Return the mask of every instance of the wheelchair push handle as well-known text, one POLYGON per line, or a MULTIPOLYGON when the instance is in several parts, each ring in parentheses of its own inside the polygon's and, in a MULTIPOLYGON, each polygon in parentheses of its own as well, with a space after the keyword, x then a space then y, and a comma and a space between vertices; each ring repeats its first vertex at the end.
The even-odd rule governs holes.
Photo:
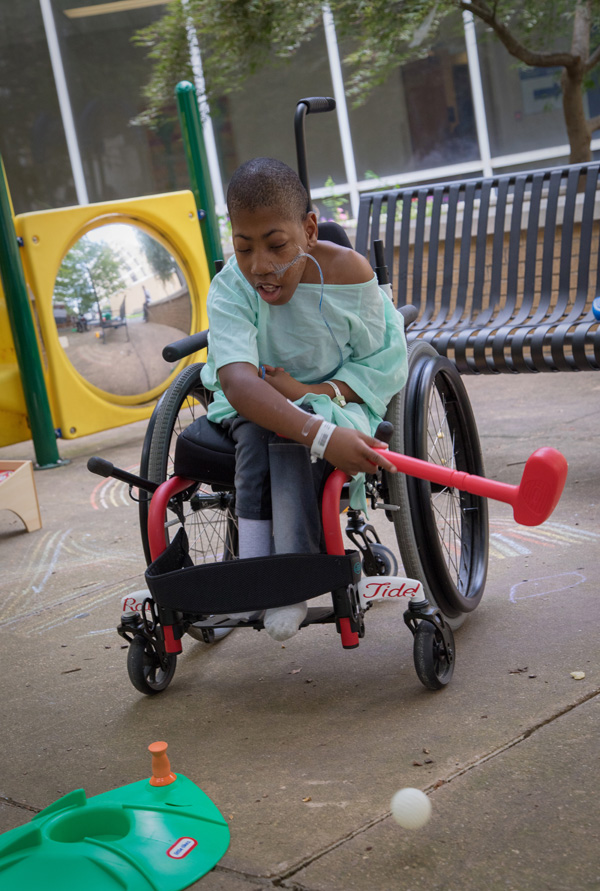
POLYGON ((306 107, 306 114, 313 113, 320 113, 335 110, 336 106, 335 98, 329 97, 308 97, 298 101, 297 105, 304 104, 306 107))
POLYGON ((312 113, 321 113, 331 111, 336 108, 335 98, 327 97, 309 97, 298 100, 294 118, 294 128, 298 174, 300 179, 308 194, 308 203, 307 210, 311 212, 312 208, 310 186, 308 172, 304 121, 307 114, 312 113))
POLYGON ((394 427, 390 422, 386 421, 381 421, 378 426, 375 432, 375 438, 389 445, 391 441, 394 431, 394 427))
POLYGON ((163 359, 168 362, 175 362, 207 347, 208 341, 208 330, 204 330, 167 345, 163 348, 162 355, 163 359))
POLYGON ((377 239, 373 241, 374 268, 379 285, 390 285, 389 271, 385 261, 384 250, 384 244, 382 239, 377 239))
POLYGON ((92 456, 87 463, 87 469, 93 473, 106 478, 113 478, 145 491, 153 493, 158 489, 159 484, 142 478, 114 466, 111 462, 96 456, 92 456))

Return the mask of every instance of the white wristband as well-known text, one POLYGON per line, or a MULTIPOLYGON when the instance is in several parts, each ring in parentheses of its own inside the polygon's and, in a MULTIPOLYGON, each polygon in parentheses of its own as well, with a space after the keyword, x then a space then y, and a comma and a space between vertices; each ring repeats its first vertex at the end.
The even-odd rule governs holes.
POLYGON ((302 437, 307 437, 314 424, 317 420, 324 421, 324 417, 319 414, 308 413, 307 411, 308 418, 301 432, 302 437))
POLYGON ((311 460, 314 464, 318 458, 319 459, 323 458, 325 450, 333 433, 337 426, 324 420, 320 425, 314 438, 310 448, 311 460))

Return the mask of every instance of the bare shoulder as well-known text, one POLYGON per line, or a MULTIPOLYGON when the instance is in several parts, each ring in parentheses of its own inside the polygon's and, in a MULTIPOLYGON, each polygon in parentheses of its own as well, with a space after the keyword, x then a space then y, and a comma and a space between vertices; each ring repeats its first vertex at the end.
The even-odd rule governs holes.
POLYGON ((374 272, 367 259, 352 249, 329 242, 319 242, 313 253, 322 267, 325 281, 331 284, 355 284, 368 282, 373 278, 374 272))

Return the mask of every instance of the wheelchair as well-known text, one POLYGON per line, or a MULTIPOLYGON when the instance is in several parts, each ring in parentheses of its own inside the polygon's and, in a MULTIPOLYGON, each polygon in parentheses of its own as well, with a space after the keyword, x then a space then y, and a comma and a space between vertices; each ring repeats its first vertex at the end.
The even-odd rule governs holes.
MULTIPOLYGON (((119 478, 139 488, 139 513, 142 544, 148 568, 145 577, 152 595, 123 615, 118 631, 129 643, 128 674, 137 690, 150 695, 165 689, 173 677, 183 634, 210 644, 228 627, 262 628, 262 620, 223 619, 223 613, 259 610, 282 604, 281 590, 293 591, 291 603, 332 592, 331 607, 310 607, 303 625, 336 623, 344 648, 355 648, 365 633, 365 616, 373 603, 360 599, 356 589, 360 578, 397 581, 399 560, 360 511, 345 507, 347 478, 338 470, 328 477, 323 495, 323 524, 329 555, 288 555, 239 561, 237 557, 237 519, 235 514, 234 445, 221 428, 206 419, 209 395, 201 383, 202 362, 184 368, 161 398, 149 422, 142 449, 139 478, 92 458, 89 469, 119 478), (229 597, 200 597, 200 590, 222 591, 225 586, 229 597), (332 554, 344 555, 343 566, 327 565, 332 554), (344 548, 339 519, 344 517, 349 549, 344 548)), ((404 619, 414 636, 414 663, 419 680, 429 689, 439 689, 449 682, 454 668, 455 652, 453 633, 481 600, 487 571, 488 519, 486 499, 454 488, 380 470, 364 479, 370 511, 381 512, 393 526, 404 573, 420 597, 408 601, 404 619)), ((407 386, 394 396, 376 436, 389 442, 390 450, 471 474, 482 475, 483 469, 477 430, 466 391, 452 363, 440 357, 428 344, 415 343, 409 349, 407 386)), ((185 341, 164 348, 169 358, 186 350, 185 341)), ((193 336, 194 353, 208 332, 193 336)))
MULTIPOLYGON (((97 457, 87 463, 91 471, 120 479, 139 490, 139 518, 149 594, 137 603, 126 597, 118 632, 129 644, 127 666, 132 685, 146 695, 158 694, 171 683, 185 634, 210 645, 232 627, 262 629, 261 610, 330 595, 329 605, 310 606, 301 628, 334 622, 344 648, 353 650, 365 636, 366 618, 377 594, 405 600, 404 621, 413 635, 414 666, 419 679, 428 690, 441 690, 451 679, 455 663, 454 632, 480 603, 485 587, 488 558, 488 501, 483 495, 445 481, 447 472, 459 477, 482 478, 483 464, 478 433, 469 398, 456 367, 427 343, 415 340, 408 348, 408 377, 404 389, 392 398, 376 436, 389 443, 390 457, 417 459, 415 465, 438 468, 439 474, 413 472, 390 474, 380 469, 364 478, 370 511, 391 523, 404 576, 399 576, 397 551, 383 543, 374 525, 359 511, 345 506, 348 478, 337 469, 328 476, 322 496, 322 518, 326 553, 280 555, 239 560, 234 478, 235 460, 234 444, 220 427, 208 421, 205 414, 210 396, 201 383, 202 362, 186 366, 161 397, 150 419, 143 444, 138 477, 97 457), (254 613, 250 619, 230 618, 230 613, 254 613), (340 527, 344 522, 348 548, 340 527)), ((335 101, 318 97, 298 102, 295 122, 299 173, 309 195, 304 139, 304 118, 307 113, 332 110, 335 101)), ((182 360, 207 346, 207 331, 194 334, 164 348, 163 356, 168 363, 182 360)), ((343 229, 331 223, 319 227, 319 236, 351 246, 343 229)), ((381 246, 376 244, 376 270, 380 283, 385 283, 381 246)), ((401 308, 407 326, 415 316, 412 306, 401 308)))

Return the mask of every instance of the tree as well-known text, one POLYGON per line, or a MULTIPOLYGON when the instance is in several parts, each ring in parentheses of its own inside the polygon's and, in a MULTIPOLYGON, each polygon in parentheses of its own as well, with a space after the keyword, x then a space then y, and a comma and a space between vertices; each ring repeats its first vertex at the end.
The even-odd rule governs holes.
POLYGON ((108 244, 92 240, 87 236, 83 236, 67 253, 59 268, 54 287, 53 300, 64 302, 70 313, 77 315, 86 313, 96 305, 101 312, 100 303, 122 288, 125 284, 122 277, 119 260, 108 244))
MULTIPOLYGON (((487 32, 500 40, 511 55, 527 66, 562 69, 561 79, 563 110, 572 163, 590 161, 591 134, 600 127, 600 117, 585 119, 584 91, 600 61, 600 46, 592 45, 600 29, 600 0, 409 0, 329 0, 340 37, 352 43, 353 49, 345 58, 352 72, 346 89, 360 103, 375 86, 383 82, 400 63, 429 54, 440 36, 440 29, 450 13, 467 11, 484 24, 487 32), (555 49, 568 42, 568 49, 555 49)), ((322 3, 317 0, 170 0, 164 17, 136 34, 136 42, 147 47, 154 62, 152 77, 144 91, 150 105, 141 119, 148 123, 159 122, 163 108, 172 103, 174 84, 183 79, 193 80, 188 48, 188 27, 194 27, 201 47, 208 99, 243 86, 247 77, 266 65, 291 57, 304 41, 309 41, 322 21, 322 3)))
POLYGON ((143 230, 136 228, 135 233, 139 243, 145 254, 148 263, 154 274, 159 277, 163 285, 170 279, 173 274, 176 274, 181 284, 183 284, 181 272, 175 258, 156 240, 143 230))

